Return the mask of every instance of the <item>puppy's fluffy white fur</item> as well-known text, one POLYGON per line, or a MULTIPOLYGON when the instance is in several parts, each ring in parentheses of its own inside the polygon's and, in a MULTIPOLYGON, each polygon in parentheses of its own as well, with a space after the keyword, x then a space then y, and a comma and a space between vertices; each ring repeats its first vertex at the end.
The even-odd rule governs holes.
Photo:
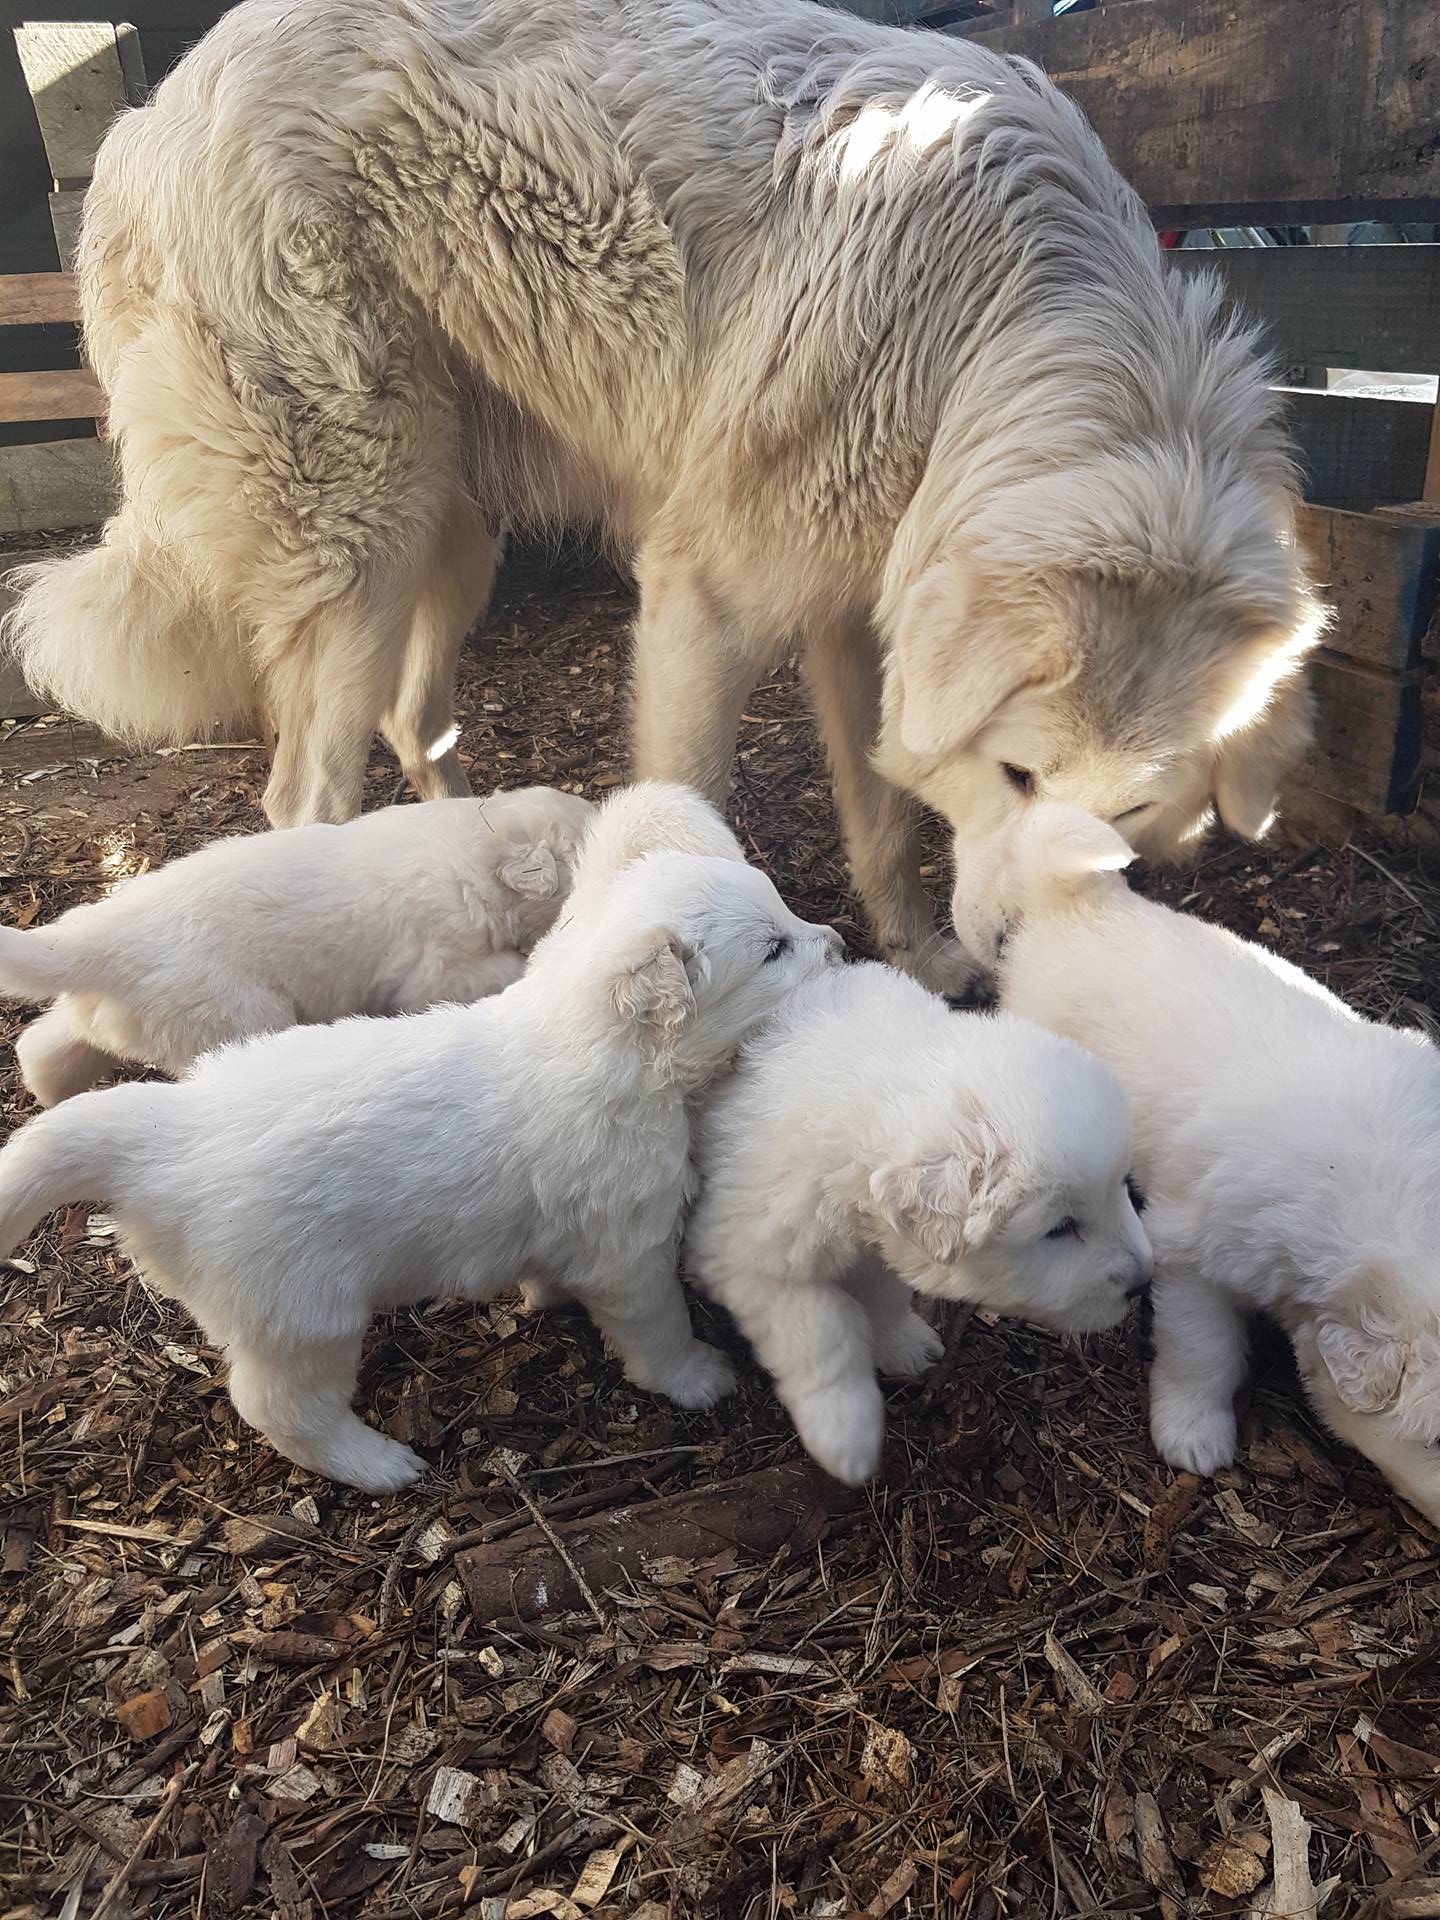
POLYGON ((470 1001, 501 990, 520 977, 530 948, 553 922, 569 887, 577 846, 596 809, 581 798, 546 788, 529 788, 475 800, 444 800, 380 810, 341 826, 322 825, 225 840, 122 884, 105 900, 73 909, 53 925, 31 931, 0 927, 0 994, 56 1002, 18 1041, 17 1056, 26 1085, 47 1107, 89 1088, 118 1061, 141 1062, 181 1075, 198 1055, 235 1040, 350 1015, 420 1011, 443 1000, 470 1001))
POLYGON ((1000 961, 1004 1004, 1088 1046, 1116 1071, 1134 1102, 1137 1174, 1152 1203, 1145 1219, 1158 1257, 1150 1424, 1157 1449, 1171 1465, 1209 1474, 1233 1460, 1238 1439, 1232 1399, 1244 1375, 1246 1310, 1264 1309, 1289 1332, 1307 1390, 1325 1422, 1364 1453, 1433 1521, 1440 1521, 1440 1052, 1422 1035, 1364 1021, 1308 976, 1255 945, 1133 895, 1120 872, 1131 853, 1113 829, 1069 808, 1038 806, 1012 835, 977 891, 1009 926, 1000 961))
POLYGON ((541 941, 524 977, 498 998, 402 1018, 296 1029, 207 1056, 179 1085, 131 1085, 85 1094, 29 1122, 0 1155, 0 1250, 7 1252, 41 1215, 71 1199, 109 1201, 128 1252, 157 1289, 182 1302, 230 1357, 230 1394, 240 1414, 294 1462, 373 1492, 401 1487, 423 1470, 417 1455, 362 1423, 351 1410, 362 1335, 376 1310, 433 1295, 486 1299, 532 1274, 562 1280, 616 1348, 631 1379, 690 1406, 708 1406, 732 1381, 727 1363, 693 1336, 674 1265, 682 1209, 692 1187, 687 1101, 799 982, 834 961, 830 930, 797 921, 762 874, 732 861, 656 853, 616 876, 600 907, 541 941))
POLYGON ((688 1276, 729 1308, 773 1378, 808 1450, 836 1478, 859 1484, 879 1466, 884 1410, 874 1370, 909 1377, 921 1371, 943 1351, 939 1338, 911 1307, 911 1293, 966 1300, 1068 1331, 1110 1327, 1150 1276, 1150 1250, 1127 1192, 1131 1129, 1126 1102, 1115 1077, 1084 1052, 1013 1016, 960 1015, 907 976, 867 963, 805 983, 742 1053, 735 1074, 712 1090, 701 1131, 703 1189, 685 1239, 688 1276))

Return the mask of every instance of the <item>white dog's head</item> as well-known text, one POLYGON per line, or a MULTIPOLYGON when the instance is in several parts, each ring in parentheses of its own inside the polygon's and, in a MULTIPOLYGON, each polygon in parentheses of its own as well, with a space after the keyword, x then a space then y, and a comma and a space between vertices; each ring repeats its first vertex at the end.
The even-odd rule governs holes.
POLYGON ((504 791, 474 802, 479 822, 478 854, 498 887, 500 908, 515 947, 524 952, 550 928, 570 891, 580 847, 597 809, 584 798, 544 786, 504 791))
POLYGON ((920 1293, 967 1301, 1065 1331, 1080 1332, 1114 1326, 1151 1278, 1152 1258, 1129 1181, 1131 1135, 1129 1105, 1117 1080, 1091 1055, 1020 1018, 955 1015, 954 1045, 932 1062, 935 1097, 897 1130, 895 1159, 871 1174, 870 1199, 881 1250, 896 1272, 920 1293))
POLYGON ((953 909, 956 934, 986 967, 995 965, 1008 932, 1028 916, 1084 907, 1111 876, 1119 875, 1136 856, 1118 829, 1073 806, 1040 801, 983 841, 957 848, 957 880, 953 909))
POLYGON ((602 892, 616 875, 645 855, 660 852, 698 855, 740 863, 745 859, 738 840, 717 809, 689 786, 644 780, 618 790, 594 811, 578 857, 574 894, 564 917, 571 917, 602 892))
POLYGON ((797 985, 842 960, 843 942, 833 928, 802 921, 788 909, 768 877, 741 861, 699 854, 650 853, 626 865, 598 894, 577 886, 575 912, 538 946, 530 971, 560 967, 610 1022, 618 1018, 665 1080, 698 1087, 724 1067, 754 1030, 773 1014, 797 985))
POLYGON ((956 907, 964 907, 966 867, 991 837, 1039 801, 1062 800, 1113 823, 1138 852, 1173 858, 1217 813, 1235 831, 1256 838, 1268 828, 1280 781, 1310 740, 1311 708, 1303 664, 1323 625, 1290 535, 1291 501, 1279 462, 1272 485, 1220 479, 1175 453, 1146 460, 1131 452, 1007 488, 967 526, 965 546, 935 559, 885 606, 886 672, 877 766, 949 820, 956 833, 956 907))

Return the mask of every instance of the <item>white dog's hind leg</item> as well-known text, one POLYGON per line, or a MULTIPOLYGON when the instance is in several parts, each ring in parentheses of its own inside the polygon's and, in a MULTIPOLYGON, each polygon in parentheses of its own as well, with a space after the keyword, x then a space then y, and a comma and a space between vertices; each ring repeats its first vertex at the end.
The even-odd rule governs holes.
POLYGON ((635 1385, 661 1394, 689 1410, 708 1410, 733 1389, 737 1381, 732 1366, 720 1352, 696 1339, 672 1254, 668 1250, 639 1259, 619 1284, 604 1276, 571 1278, 567 1288, 582 1304, 623 1363, 626 1376, 635 1385))
POLYGON ((40 1105, 49 1108, 92 1087, 118 1064, 116 1058, 95 1045, 72 1023, 63 995, 52 1008, 24 1029, 15 1043, 16 1060, 23 1082, 40 1105))
POLYGON ((1153 1441, 1163 1460, 1174 1467, 1209 1476, 1235 1458, 1238 1433, 1233 1401, 1247 1369, 1245 1318, 1234 1296, 1182 1271, 1157 1278, 1153 1294, 1155 1357, 1150 1380, 1150 1424, 1153 1441))
POLYGON ((881 678, 877 645, 868 628, 846 629, 807 647, 804 659, 807 680, 830 763, 834 794, 852 877, 885 958, 942 994, 960 994, 973 982, 976 970, 958 943, 939 935, 921 877, 917 804, 874 770, 868 755, 879 725, 881 678))
POLYGON ((944 1344, 936 1330, 915 1310, 912 1292, 878 1256, 868 1255, 842 1279, 843 1287, 858 1301, 868 1318, 874 1363, 882 1376, 903 1379, 916 1379, 944 1356, 944 1344))
POLYGON ((229 1395, 242 1418, 263 1435, 278 1452, 302 1467, 371 1493, 394 1492, 411 1484, 424 1473, 426 1462, 412 1450, 365 1425, 352 1410, 361 1342, 359 1336, 286 1348, 231 1345, 229 1395))
POLYGON ((454 691, 457 663, 465 638, 488 604, 500 547, 474 509, 459 501, 453 503, 426 567, 405 650, 395 701, 380 725, 420 800, 467 796, 471 790, 456 749, 454 691))
POLYGON ((689 784, 717 805, 723 803, 729 783, 740 716, 765 667, 744 644, 715 601, 666 560, 642 556, 636 571, 641 584, 641 604, 634 637, 634 761, 636 778, 689 784))

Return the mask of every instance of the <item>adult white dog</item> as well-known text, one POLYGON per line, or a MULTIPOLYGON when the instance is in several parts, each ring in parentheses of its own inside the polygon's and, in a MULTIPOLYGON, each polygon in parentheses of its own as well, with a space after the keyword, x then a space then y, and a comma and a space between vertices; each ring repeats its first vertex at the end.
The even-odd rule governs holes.
POLYGON ((687 1276, 729 1308, 766 1367, 810 1454, 840 1480, 859 1485, 879 1467, 885 1414, 875 1371, 911 1377, 941 1356, 941 1340, 912 1307, 912 1294, 967 1301, 1073 1333, 1113 1326, 1150 1278, 1150 1251, 1129 1192, 1130 1117, 1120 1084, 1098 1060, 1013 1015, 952 1014, 941 999, 890 968, 867 963, 800 986, 707 1097, 699 1138, 703 1187, 684 1242, 687 1276))
POLYGON ((871 25, 801 0, 413 0, 243 0, 104 143, 87 200, 79 267, 88 353, 107 393, 124 501, 97 548, 35 571, 10 626, 23 671, 64 705, 131 740, 179 739, 264 708, 279 732, 265 809, 274 824, 348 818, 377 726, 424 797, 465 790, 453 748, 452 677, 459 642, 485 601, 505 524, 590 520, 633 553, 641 591, 635 671, 637 771, 723 793, 746 694, 772 662, 799 644, 828 746, 852 867, 886 954, 945 988, 966 974, 959 951, 936 942, 916 862, 913 795, 946 815, 963 841, 983 840, 1038 794, 1087 805, 1149 851, 1169 849, 1215 806, 1239 831, 1258 831, 1309 726, 1299 658, 1316 624, 1291 542, 1293 486, 1283 433, 1250 337, 1222 315, 1218 285, 1171 273, 1142 210, 1079 113, 1035 69, 959 40, 871 25))
POLYGON ((1440 1523, 1440 1056, 1425 1036, 1364 1021, 1305 974, 1259 947, 1133 895, 1120 872, 1131 852, 1113 829, 1069 808, 1037 808, 976 887, 1009 928, 1000 960, 1004 1003, 1093 1049, 1117 1073, 1134 1103, 1137 1175, 1151 1202, 1146 1218, 1157 1258, 1151 1424, 1156 1447, 1171 1465, 1209 1474, 1233 1460, 1238 1440, 1233 1398, 1246 1372, 1246 1312, 1264 1309, 1290 1334, 1303 1380, 1323 1420, 1373 1461, 1433 1521, 1440 1523))
POLYGON ((41 1105, 52 1105, 91 1086, 120 1061, 153 1065, 179 1076, 203 1052, 252 1036, 353 1015, 420 1011, 443 1001, 467 1002, 500 991, 521 976, 529 950, 553 923, 567 893, 579 844, 596 810, 582 797, 531 787, 475 800, 446 800, 378 810, 346 824, 230 838, 122 883, 107 899, 75 908, 47 928, 0 928, 0 994, 56 1003, 21 1034, 16 1050, 22 1078, 41 1105))
POLYGON ((417 1454, 362 1423, 351 1409, 362 1336, 376 1310, 438 1294, 485 1300, 534 1273, 579 1299, 618 1352, 631 1380, 692 1407, 709 1406, 733 1381, 727 1361, 694 1338, 674 1264, 682 1211, 693 1186, 687 1102, 796 985, 837 958, 832 930, 796 920, 762 874, 734 861, 655 853, 616 876, 598 913, 582 915, 542 940, 523 979, 497 998, 402 1018, 295 1029, 208 1056, 178 1085, 130 1085, 84 1094, 26 1124, 0 1155, 0 1255, 56 1205, 86 1197, 110 1203, 126 1249, 156 1289, 183 1303, 230 1359, 230 1395, 240 1415, 297 1464, 374 1492, 404 1487, 424 1469, 417 1454))

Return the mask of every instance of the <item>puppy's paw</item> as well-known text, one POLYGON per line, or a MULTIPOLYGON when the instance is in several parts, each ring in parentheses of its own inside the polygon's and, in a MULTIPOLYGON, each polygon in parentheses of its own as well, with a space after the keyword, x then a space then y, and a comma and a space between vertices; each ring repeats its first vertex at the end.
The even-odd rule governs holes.
POLYGON ((675 1367, 643 1383, 689 1411, 708 1411, 735 1389, 737 1382, 735 1370, 727 1358, 717 1350, 699 1341, 694 1341, 683 1359, 675 1367))
POLYGON ((791 1407, 797 1430, 808 1452, 827 1473, 848 1486, 860 1486, 872 1478, 879 1469, 884 1435, 884 1402, 878 1386, 872 1378, 863 1388, 839 1388, 795 1401, 791 1407))
POLYGON ((1232 1463, 1237 1453, 1238 1429, 1232 1406, 1217 1407, 1212 1402, 1152 1389, 1151 1435, 1160 1457, 1172 1467, 1207 1477, 1232 1463))
POLYGON ((356 1437, 335 1450, 329 1462, 317 1468, 335 1479, 369 1493, 380 1495, 397 1492, 414 1484, 426 1472, 427 1462, 409 1447, 360 1424, 360 1432, 365 1438, 356 1437))
POLYGON ((884 957, 889 964, 909 974, 931 990, 947 999, 966 1001, 985 986, 984 974, 957 940, 931 935, 917 942, 886 941, 881 944, 884 957))
POLYGON ((944 1356, 945 1348, 939 1334, 917 1313, 912 1312, 875 1341, 875 1360, 879 1372, 887 1378, 917 1379, 944 1356))
POLYGON ((562 1288, 552 1280, 541 1278, 532 1278, 522 1282, 519 1289, 523 1305, 527 1312, 537 1312, 560 1306, 566 1297, 562 1288))

